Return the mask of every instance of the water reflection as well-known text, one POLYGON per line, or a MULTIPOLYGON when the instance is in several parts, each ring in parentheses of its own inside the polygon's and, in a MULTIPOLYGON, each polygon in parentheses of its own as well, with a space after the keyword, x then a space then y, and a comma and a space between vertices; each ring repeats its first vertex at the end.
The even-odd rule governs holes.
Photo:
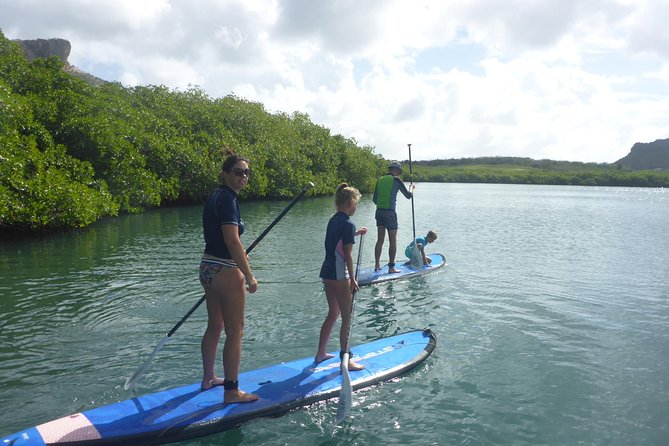
POLYGON ((356 310, 361 307, 359 320, 368 327, 374 330, 375 334, 382 338, 397 333, 395 319, 397 311, 392 283, 386 283, 380 285, 367 287, 362 289, 361 294, 370 289, 369 296, 362 301, 356 304, 356 310))

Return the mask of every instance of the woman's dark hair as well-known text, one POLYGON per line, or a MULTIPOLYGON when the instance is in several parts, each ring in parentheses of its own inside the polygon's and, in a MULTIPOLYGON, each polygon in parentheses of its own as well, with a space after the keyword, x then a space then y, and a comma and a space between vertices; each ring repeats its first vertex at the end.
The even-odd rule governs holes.
POLYGON ((223 163, 221 170, 219 173, 219 182, 221 185, 224 181, 223 180, 222 172, 230 172, 235 164, 240 161, 244 161, 249 163, 248 159, 237 154, 233 150, 228 148, 226 151, 226 158, 223 163))

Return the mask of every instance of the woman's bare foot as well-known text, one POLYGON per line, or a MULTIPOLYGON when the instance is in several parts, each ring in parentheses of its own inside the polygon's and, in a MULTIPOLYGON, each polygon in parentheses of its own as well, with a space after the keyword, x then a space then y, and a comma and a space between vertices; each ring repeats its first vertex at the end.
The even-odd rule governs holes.
POLYGON ((362 365, 351 360, 349 360, 348 370, 351 371, 357 371, 365 369, 366 368, 362 365))
POLYGON ((317 364, 322 362, 328 359, 330 359, 334 357, 334 355, 326 353, 325 355, 319 355, 317 354, 314 359, 314 362, 317 364))
POLYGON ((203 381, 201 385, 201 390, 205 391, 210 389, 213 387, 218 386, 222 386, 224 382, 224 380, 225 379, 217 377, 209 380, 203 380, 203 381))
POLYGON ((392 267, 388 269, 388 273, 392 273, 391 274, 395 273, 399 273, 400 271, 393 267, 392 267))
POLYGON ((244 392, 238 389, 233 390, 226 390, 224 393, 224 403, 246 403, 255 401, 259 399, 258 395, 244 392))

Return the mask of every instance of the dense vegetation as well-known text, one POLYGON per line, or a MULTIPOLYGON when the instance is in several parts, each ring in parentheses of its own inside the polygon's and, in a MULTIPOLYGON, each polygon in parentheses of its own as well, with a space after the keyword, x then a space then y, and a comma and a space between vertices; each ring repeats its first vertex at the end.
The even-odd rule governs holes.
POLYGON ((105 216, 113 216, 121 212, 139 212, 147 207, 201 202, 216 184, 218 171, 226 149, 231 148, 249 158, 253 173, 252 181, 243 194, 250 198, 292 198, 309 180, 316 184, 312 194, 331 194, 339 182, 346 181, 367 193, 373 188, 376 177, 385 171, 385 162, 368 147, 359 147, 355 140, 332 134, 326 128, 313 124, 305 113, 271 114, 259 104, 231 96, 213 100, 198 88, 175 92, 162 86, 125 87, 115 82, 93 87, 63 71, 62 63, 55 57, 28 62, 19 46, 0 33, 0 230, 37 230, 85 226, 105 216))
POLYGON ((419 182, 497 183, 539 184, 552 185, 615 186, 636 187, 669 187, 669 171, 630 171, 615 165, 546 160, 535 160, 528 158, 506 157, 475 158, 423 161, 413 162, 413 180, 419 182))
MULTIPOLYGON (((231 148, 250 159, 254 177, 243 193, 246 198, 290 198, 310 181, 316 184, 311 194, 331 194, 339 182, 346 181, 365 192, 372 191, 376 178, 386 172, 386 162, 368 146, 361 147, 353 139, 331 134, 328 129, 313 123, 305 113, 268 113, 261 104, 231 96, 214 99, 195 86, 183 92, 160 86, 125 87, 118 83, 107 83, 94 87, 63 71, 63 64, 55 57, 28 62, 19 46, 5 38, 0 30, 0 231, 15 230, 37 231, 87 226, 101 218, 163 205, 201 203, 215 185, 219 168, 226 149, 231 148)), ((414 162, 412 180, 432 182, 464 182, 669 187, 669 172, 642 171, 631 172, 619 166, 497 157, 414 162)))

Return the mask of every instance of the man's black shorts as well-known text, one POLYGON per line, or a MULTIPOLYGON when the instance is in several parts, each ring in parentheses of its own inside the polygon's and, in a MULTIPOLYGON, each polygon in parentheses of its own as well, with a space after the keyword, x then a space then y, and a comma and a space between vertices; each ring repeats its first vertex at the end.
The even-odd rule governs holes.
POLYGON ((375 215, 377 226, 383 226, 389 230, 394 230, 398 229, 398 224, 396 211, 391 209, 377 209, 375 215))

